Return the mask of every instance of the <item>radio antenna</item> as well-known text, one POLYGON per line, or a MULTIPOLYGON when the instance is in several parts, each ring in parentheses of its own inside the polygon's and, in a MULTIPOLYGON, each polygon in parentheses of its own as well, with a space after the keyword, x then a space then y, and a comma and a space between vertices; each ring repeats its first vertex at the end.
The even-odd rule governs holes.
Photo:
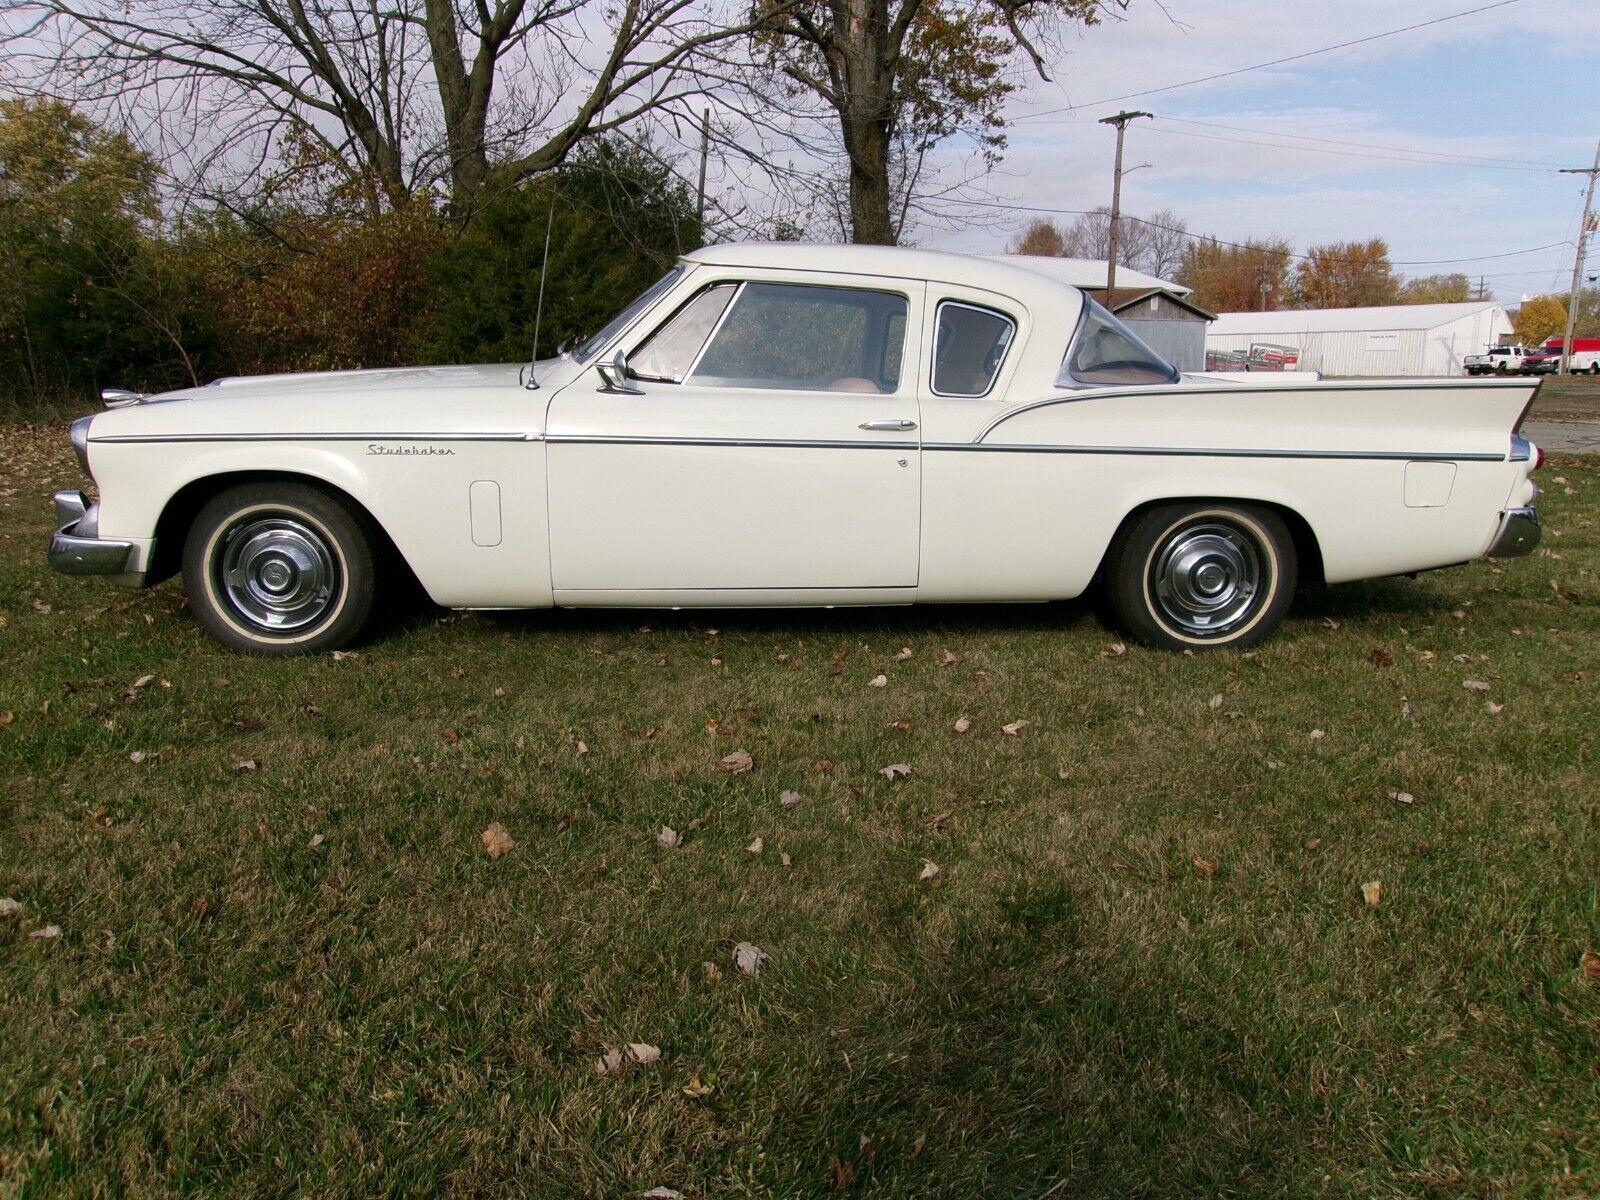
POLYGON ((532 353, 528 370, 528 380, 526 387, 530 390, 537 390, 539 386, 535 373, 546 278, 548 269, 549 251, 553 224, 554 198, 552 198, 548 215, 536 310, 535 326, 532 353))

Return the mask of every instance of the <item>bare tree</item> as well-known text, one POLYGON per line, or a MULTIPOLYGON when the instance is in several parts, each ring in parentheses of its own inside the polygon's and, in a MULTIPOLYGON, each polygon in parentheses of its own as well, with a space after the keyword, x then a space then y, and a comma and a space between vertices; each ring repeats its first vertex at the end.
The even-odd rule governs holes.
POLYGON ((799 0, 755 0, 761 24, 757 42, 789 87, 789 98, 817 99, 834 121, 846 161, 849 236, 856 242, 895 243, 924 178, 925 157, 934 147, 959 132, 971 136, 985 160, 995 161, 1004 147, 1002 103, 1015 86, 1007 72, 1014 60, 1025 59, 1043 76, 1046 68, 1039 40, 1060 24, 1094 24, 1106 4, 1120 8, 1126 0, 799 0))
MULTIPOLYGON (((1183 265, 1185 253, 1193 239, 1183 219, 1165 208, 1144 218, 1125 214, 1121 217, 1118 245, 1118 264, 1163 279, 1173 279, 1183 265)), ((1037 219, 1028 226, 1022 237, 1041 245, 1049 244, 1041 231, 1041 226, 1054 233, 1058 256, 1104 261, 1109 253, 1110 213, 1108 208, 1101 207, 1078 216, 1063 229, 1037 219)))
MULTIPOLYGON (((373 207, 396 207, 437 187, 447 188, 457 212, 470 213, 483 194, 560 165, 580 141, 680 105, 705 87, 703 53, 722 43, 743 42, 758 23, 738 0, 346 0, 0 0, 0 19, 14 77, 118 115, 127 124, 207 165, 278 152, 289 129, 342 171, 373 207)), ((776 0, 758 15, 761 23, 781 17, 795 0, 776 0)))

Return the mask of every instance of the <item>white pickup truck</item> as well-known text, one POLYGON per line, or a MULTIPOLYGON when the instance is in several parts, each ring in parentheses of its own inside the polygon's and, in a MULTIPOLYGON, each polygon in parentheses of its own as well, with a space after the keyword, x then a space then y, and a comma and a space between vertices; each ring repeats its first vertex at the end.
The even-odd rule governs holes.
POLYGON ((1508 374, 1522 371, 1527 351, 1524 347, 1517 345, 1492 348, 1484 354, 1466 356, 1462 362, 1467 375, 1493 374, 1508 374))

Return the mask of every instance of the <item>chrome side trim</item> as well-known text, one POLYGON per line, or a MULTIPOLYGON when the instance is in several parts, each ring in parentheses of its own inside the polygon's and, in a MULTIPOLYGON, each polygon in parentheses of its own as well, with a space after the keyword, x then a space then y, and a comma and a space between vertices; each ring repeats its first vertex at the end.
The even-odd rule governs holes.
POLYGON ((1506 510, 1502 515, 1498 530, 1484 557, 1497 558, 1519 557, 1530 554, 1538 544, 1542 533, 1536 510, 1531 505, 1506 510))
POLYGON ((938 452, 956 452, 1195 457, 1338 460, 1414 461, 1471 461, 1502 462, 1504 457, 1494 453, 1459 453, 1313 450, 1215 447, 1180 447, 996 444, 958 443, 923 443, 922 450, 938 452))
POLYGON ((635 445, 743 448, 796 448, 918 450, 920 444, 914 441, 882 440, 852 440, 691 437, 611 435, 552 434, 545 437, 546 443, 559 444, 635 445))
POLYGON ((1358 384, 1331 384, 1320 381, 1266 385, 1187 386, 1180 380, 1170 384, 1147 387, 1103 387, 1084 389, 1069 395, 1055 396, 1022 404, 999 413, 972 440, 980 443, 997 426, 1014 417, 1039 408, 1096 399, 1159 396, 1173 395, 1175 391, 1187 396, 1232 395, 1259 395, 1293 391, 1314 391, 1321 392, 1458 388, 1502 388, 1531 386, 1526 380, 1517 378, 1431 378, 1421 383, 1411 380, 1373 380, 1358 384))
POLYGON ((341 433, 319 432, 300 432, 296 433, 235 433, 115 434, 89 437, 90 442, 133 444, 158 443, 255 442, 284 442, 307 441, 315 442, 448 441, 493 442, 535 442, 543 440, 543 435, 535 433, 501 432, 436 432, 428 433, 406 432, 361 432, 341 433))

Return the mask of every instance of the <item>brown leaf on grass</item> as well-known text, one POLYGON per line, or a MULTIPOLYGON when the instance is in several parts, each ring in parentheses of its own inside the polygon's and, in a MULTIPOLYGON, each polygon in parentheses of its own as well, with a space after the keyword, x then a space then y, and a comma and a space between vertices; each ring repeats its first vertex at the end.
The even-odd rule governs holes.
POLYGON ((683 1200, 683 1193, 677 1190, 662 1185, 651 1188, 644 1192, 640 1193, 641 1200, 683 1200))
POLYGON ((1390 667, 1394 664, 1393 654, 1387 649, 1381 646, 1373 648, 1368 657, 1369 661, 1375 668, 1382 669, 1390 667))
POLYGON ((497 859, 512 849, 517 844, 502 824, 496 822, 490 824, 480 835, 486 852, 491 859, 497 859))
POLYGON ((681 1088, 683 1094, 693 1099, 699 1099, 708 1095, 714 1090, 712 1085, 702 1081, 700 1073, 696 1072, 690 1081, 681 1088))
POLYGON ((831 1159, 829 1169, 830 1173, 828 1187, 830 1192, 841 1192, 854 1183, 856 1178, 853 1164, 835 1155, 831 1159))
POLYGON ((1487 681, 1473 680, 1464 680, 1463 685, 1464 689, 1474 691, 1488 691, 1491 685, 1487 681))
POLYGON ((943 653, 940 662, 940 666, 947 667, 955 665, 959 662, 959 658, 947 649, 943 653))
POLYGON ((155 681, 156 677, 154 674, 146 674, 136 678, 132 684, 132 688, 136 690, 147 686, 155 681))
POLYGON ((331 656, 333 661, 337 662, 359 657, 359 652, 340 650, 334 650, 331 656))
POLYGON ((144 764, 148 760, 153 761, 155 755, 146 752, 141 750, 136 750, 129 753, 129 761, 136 765, 144 764))
POLYGON ((780 805, 787 808, 796 806, 802 802, 802 797, 799 792, 791 790, 785 790, 780 792, 779 801, 780 805))
POLYGON ((1309 737, 1312 740, 1323 740, 1326 736, 1325 731, 1317 727, 1310 732, 1309 737))
POLYGON ((9 726, 14 721, 14 714, 8 710, 6 711, 0 711, 0 727, 9 726))
POLYGON ((900 662, 908 660, 914 656, 914 651, 909 647, 904 647, 893 656, 894 661, 900 662))
POLYGON ((758 836, 744 848, 747 852, 753 855, 759 855, 763 852, 764 844, 762 837, 758 836))
POLYGON ((622 1051, 608 1050, 597 1059, 595 1065, 595 1073, 602 1076, 616 1073, 621 1069, 623 1062, 622 1051))
POLYGON ((590 749, 582 739, 577 739, 574 743, 574 748, 578 757, 582 757, 586 756, 590 753, 590 749))
POLYGON ((1323 846, 1323 839, 1319 838, 1309 838, 1303 844, 1306 851, 1315 853, 1323 846))
POLYGON ((715 982, 721 979, 722 973, 721 969, 716 963, 709 961, 704 961, 702 964, 703 973, 707 982, 715 982))
POLYGON ((1223 705, 1225 697, 1221 694, 1213 694, 1207 702, 1208 707, 1213 710, 1220 709, 1223 705))
POLYGON ((0 897, 0 918, 13 916, 21 910, 23 904, 11 897, 0 897))
POLYGON ((963 715, 955 722, 953 727, 955 732, 960 733, 965 733, 971 730, 974 723, 970 717, 963 715))
POLYGON ((1400 803, 1406 805, 1411 805, 1415 803, 1415 799, 1414 795, 1408 792, 1400 790, 1390 789, 1388 792, 1388 797, 1400 803))
POLYGON ((941 868, 931 860, 923 859, 923 865, 918 877, 921 881, 931 880, 941 873, 941 868))
POLYGON ((892 721, 885 724, 885 728, 907 733, 911 732, 914 728, 912 723, 907 721, 892 721))
POLYGON ((459 679, 464 678, 466 673, 464 669, 458 665, 451 667, 449 672, 449 676, 454 679, 459 679))
POLYGON ((882 688, 887 686, 888 681, 886 674, 878 674, 868 681, 867 686, 873 688, 882 688))
POLYGON ((912 767, 905 763, 896 763, 881 769, 876 773, 892 781, 909 777, 912 773, 912 767))
POLYGON ((1322 621, 1322 626, 1330 631, 1336 631, 1341 627, 1339 622, 1330 617, 1324 617, 1322 621))
POLYGON ((914 1157, 920 1155, 925 1148, 927 1143, 927 1136, 925 1132, 920 1132, 914 1140, 911 1153, 914 1157))
POLYGON ((719 769, 734 775, 751 771, 753 767, 753 758, 747 751, 740 749, 732 752, 721 759, 718 764, 719 769))
POLYGON ((1492 715, 1499 715, 1504 712, 1505 706, 1503 703, 1498 703, 1490 699, 1486 704, 1487 711, 1492 715))
POLYGON ((771 954, 750 942, 738 942, 734 948, 733 957, 735 965, 741 974, 753 978, 758 976, 763 964, 771 960, 771 954))
POLYGON ((316 849, 325 843, 326 839, 325 835, 321 833, 315 833, 308 842, 308 848, 316 849))
POLYGON ((451 727, 447 727, 440 733, 443 739, 452 745, 457 744, 461 741, 461 736, 455 728, 451 727))
POLYGON ((49 614, 52 610, 51 604, 36 598, 31 602, 32 609, 42 615, 49 614))
POLYGON ((257 768, 255 760, 235 754, 230 754, 230 769, 235 772, 242 773, 254 772, 257 768))
POLYGON ((831 772, 834 766, 833 760, 821 759, 815 763, 816 770, 824 773, 831 772))
POLYGON ((1377 907, 1381 902, 1383 887, 1381 881, 1374 880, 1363 884, 1361 890, 1367 907, 1377 907))
POLYGON ((792 857, 787 853, 785 852, 780 854, 780 864, 784 867, 792 867, 792 857))
POLYGON ((1586 949, 1580 959, 1580 968, 1585 980, 1600 980, 1600 954, 1592 949, 1586 949))
POLYGON ((682 839, 680 834, 670 826, 663 825, 656 839, 659 846, 664 849, 673 849, 680 846, 682 839))
POLYGON ((60 925, 48 924, 30 932, 28 938, 34 940, 57 940, 63 935, 60 925))
POLYGON ((843 674, 844 670, 844 665, 842 661, 834 660, 829 665, 827 669, 827 674, 831 676, 838 676, 843 674))
POLYGON ((1197 855, 1193 857, 1193 864, 1196 870, 1202 877, 1209 878, 1215 874, 1218 863, 1197 855))
POLYGON ((643 1043, 629 1043, 626 1048, 629 1056, 635 1063, 646 1065, 658 1061, 661 1056, 661 1051, 657 1046, 643 1043))
POLYGON ((1120 657, 1126 654, 1126 644, 1118 642, 1112 644, 1101 651, 1099 655, 1103 658, 1112 657, 1120 657))
POLYGON ((1020 719, 1002 726, 1002 734, 1014 737, 1019 735, 1022 730, 1033 723, 1030 719, 1020 719))

